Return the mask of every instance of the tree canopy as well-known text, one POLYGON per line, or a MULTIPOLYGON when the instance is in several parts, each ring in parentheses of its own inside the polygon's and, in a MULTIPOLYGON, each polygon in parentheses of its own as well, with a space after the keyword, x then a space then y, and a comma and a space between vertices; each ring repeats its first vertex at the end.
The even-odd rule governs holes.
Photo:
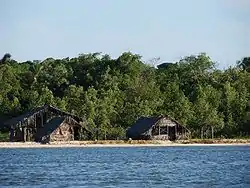
POLYGON ((85 118, 88 122, 89 130, 92 130, 93 139, 111 139, 124 138, 126 129, 130 126, 141 116, 149 116, 168 115, 185 125, 191 130, 194 137, 198 137, 202 127, 212 127, 216 137, 227 137, 248 136, 250 132, 250 71, 249 67, 250 57, 245 57, 234 66, 222 71, 216 68, 215 63, 204 53, 188 56, 177 62, 169 63, 163 63, 155 67, 142 61, 141 56, 126 52, 115 60, 108 55, 99 53, 87 54, 81 54, 77 57, 60 59, 48 58, 42 61, 34 61, 18 62, 12 59, 10 54, 5 54, 0 62, 0 121, 20 114, 33 108, 46 104, 50 104, 74 114, 85 118))

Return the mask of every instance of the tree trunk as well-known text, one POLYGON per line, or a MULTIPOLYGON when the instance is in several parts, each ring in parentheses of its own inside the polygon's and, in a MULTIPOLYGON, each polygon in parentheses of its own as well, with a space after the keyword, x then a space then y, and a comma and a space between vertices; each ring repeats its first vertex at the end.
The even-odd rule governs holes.
POLYGON ((212 139, 214 139, 214 129, 212 125, 211 130, 212 139))
POLYGON ((203 126, 201 129, 201 139, 203 139, 203 126))

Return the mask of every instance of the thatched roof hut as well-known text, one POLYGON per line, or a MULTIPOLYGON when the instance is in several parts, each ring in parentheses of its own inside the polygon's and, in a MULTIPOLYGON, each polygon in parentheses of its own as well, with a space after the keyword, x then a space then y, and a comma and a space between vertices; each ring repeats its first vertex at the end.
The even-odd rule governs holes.
POLYGON ((130 138, 137 140, 142 139, 148 139, 167 140, 186 139, 190 136, 190 132, 186 127, 182 125, 177 121, 167 116, 160 116, 158 117, 142 117, 137 120, 134 125, 131 126, 127 131, 127 137, 130 138))
POLYGON ((10 132, 10 141, 37 141, 41 142, 48 141, 67 141, 76 139, 79 139, 83 128, 86 132, 86 121, 83 119, 72 114, 63 111, 55 107, 48 105, 44 105, 44 106, 36 108, 19 116, 13 118, 5 122, 4 121, 4 125, 9 128, 10 132))
POLYGON ((76 139, 79 139, 80 136, 78 130, 83 127, 76 121, 70 117, 64 118, 66 117, 55 117, 41 128, 38 131, 36 135, 35 141, 39 142, 46 143, 53 141, 72 141, 76 139))

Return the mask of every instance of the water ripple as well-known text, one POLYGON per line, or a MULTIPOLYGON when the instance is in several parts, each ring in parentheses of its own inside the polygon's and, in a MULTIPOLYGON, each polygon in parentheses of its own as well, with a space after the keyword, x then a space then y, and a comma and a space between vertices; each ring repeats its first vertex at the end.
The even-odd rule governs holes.
POLYGON ((94 187, 131 187, 193 187, 250 187, 250 147, 246 146, 227 146, 223 147, 157 147, 152 148, 148 147, 128 148, 56 148, 15 149, 0 149, 0 187, 23 187, 27 188, 32 187, 94 187))

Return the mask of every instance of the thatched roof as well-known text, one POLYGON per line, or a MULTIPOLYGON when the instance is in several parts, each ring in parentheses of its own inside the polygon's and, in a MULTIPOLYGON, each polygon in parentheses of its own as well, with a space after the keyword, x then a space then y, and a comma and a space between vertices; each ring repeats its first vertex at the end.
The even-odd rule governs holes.
POLYGON ((160 116, 156 117, 142 117, 137 120, 127 131, 127 136, 130 137, 136 137, 140 135, 144 135, 145 136, 149 135, 149 132, 148 132, 160 119, 165 118, 166 118, 174 122, 178 125, 183 127, 184 128, 189 132, 190 132, 186 127, 182 125, 177 121, 167 116, 160 116))
POLYGON ((52 106, 48 106, 49 110, 53 112, 54 111, 55 111, 61 115, 66 116, 68 116, 72 118, 78 122, 84 121, 83 120, 83 119, 75 115, 69 113, 61 110, 57 108, 52 106))
POLYGON ((138 119, 127 131, 128 138, 129 137, 135 137, 139 135, 146 135, 148 134, 148 130, 154 125, 156 124, 156 123, 159 119, 159 117, 142 117, 138 119))
POLYGON ((44 106, 36 108, 21 115, 13 118, 5 122, 4 123, 5 126, 9 126, 17 124, 17 123, 25 121, 26 119, 33 118, 31 117, 37 114, 42 113, 45 111, 50 111, 55 112, 63 116, 67 116, 71 117, 77 121, 79 122, 83 120, 81 118, 71 114, 63 111, 55 107, 48 105, 44 105, 44 106))
POLYGON ((21 122, 27 119, 36 114, 40 113, 40 112, 45 110, 47 108, 46 104, 45 106, 39 107, 32 110, 21 115, 8 120, 4 122, 4 125, 13 125, 19 123, 17 122, 21 122))
POLYGON ((8 120, 8 118, 1 116, 0 117, 0 129, 2 129, 6 128, 6 125, 3 123, 8 120))
POLYGON ((43 128, 41 128, 37 134, 40 137, 47 135, 49 135, 59 127, 65 120, 65 118, 63 117, 58 117, 54 118, 46 124, 45 124, 43 128))

